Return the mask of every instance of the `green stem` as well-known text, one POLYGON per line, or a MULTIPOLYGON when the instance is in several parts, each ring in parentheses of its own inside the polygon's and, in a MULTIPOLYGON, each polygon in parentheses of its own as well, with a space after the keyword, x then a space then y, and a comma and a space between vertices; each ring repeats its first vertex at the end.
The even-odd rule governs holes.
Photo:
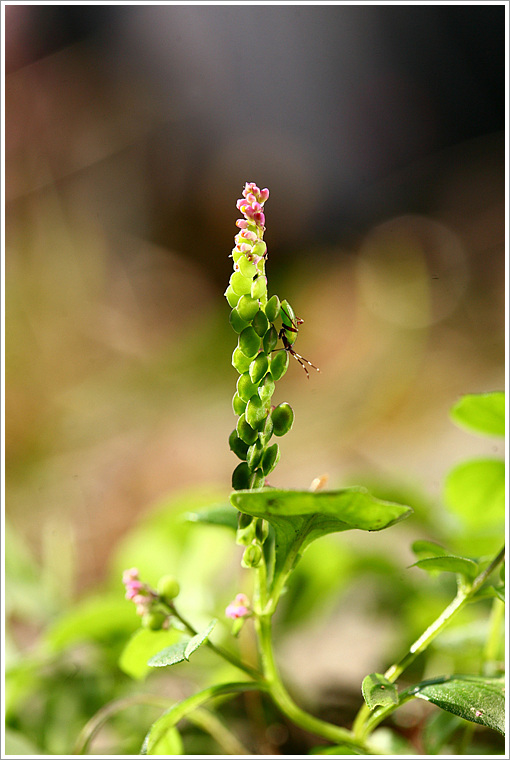
MULTIPOLYGON (((411 646, 409 650, 403 658, 387 670, 384 675, 389 681, 394 682, 401 674, 447 625, 458 611, 463 608, 479 589, 498 565, 503 561, 505 554, 504 546, 485 570, 480 573, 469 587, 461 586, 453 600, 439 616, 411 646)), ((355 719, 352 729, 354 735, 360 740, 364 740, 383 719, 397 708, 403 702, 399 701, 399 705, 392 705, 372 713, 366 704, 362 705, 355 719)))
MULTIPOLYGON (((260 672, 241 660, 233 654, 219 646, 214 644, 208 639, 204 643, 213 651, 239 669, 243 671, 252 678, 256 680, 260 680, 261 676, 260 672)), ((192 635, 196 635, 198 632, 173 606, 171 609, 172 615, 178 619, 187 629, 192 635)))
POLYGON ((356 740, 349 731, 317 718, 303 710, 293 701, 283 684, 274 659, 271 637, 271 618, 268 614, 254 618, 257 631, 264 675, 267 685, 268 692, 283 714, 301 728, 311 733, 324 738, 336 744, 346 744, 351 747, 366 750, 362 742, 356 740))

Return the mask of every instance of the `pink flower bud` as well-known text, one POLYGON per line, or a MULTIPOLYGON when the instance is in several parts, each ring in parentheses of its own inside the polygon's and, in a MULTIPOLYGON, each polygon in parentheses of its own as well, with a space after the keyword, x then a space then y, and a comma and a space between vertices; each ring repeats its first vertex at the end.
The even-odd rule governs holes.
POLYGON ((264 212, 260 211, 253 214, 253 221, 255 221, 258 225, 263 227, 265 224, 265 217, 264 212))
POLYGON ((266 202, 269 196, 269 189, 265 188, 259 192, 259 200, 261 204, 265 203, 266 202))
POLYGON ((253 232, 249 230, 242 230, 239 234, 239 236, 243 238, 254 242, 258 239, 256 234, 253 232))
POLYGON ((237 219, 235 223, 237 227, 238 227, 241 229, 246 229, 248 226, 248 221, 245 219, 237 219))
POLYGON ((243 191, 243 195, 246 197, 248 194, 252 194, 256 196, 258 196, 260 190, 256 184, 252 182, 250 183, 246 183, 243 191))
POLYGON ((137 580, 139 576, 139 572, 137 568, 130 568, 132 569, 128 569, 123 572, 122 580, 123 584, 125 584, 133 580, 137 580))
POLYGON ((235 598, 235 600, 228 605, 225 611, 226 616, 234 620, 240 618, 248 616, 250 613, 249 605, 250 605, 248 598, 245 594, 238 594, 235 598))

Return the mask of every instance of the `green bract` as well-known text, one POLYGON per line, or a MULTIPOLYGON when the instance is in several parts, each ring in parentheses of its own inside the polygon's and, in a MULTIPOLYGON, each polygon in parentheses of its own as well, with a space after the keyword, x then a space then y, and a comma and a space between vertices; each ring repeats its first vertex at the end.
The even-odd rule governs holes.
POLYGON ((260 353, 252 363, 250 364, 249 371, 252 382, 257 383, 262 379, 267 372, 269 367, 268 357, 264 353, 260 353))
POLYGON ((245 321, 250 322, 259 310, 259 303, 257 299, 254 299, 247 295, 243 295, 239 300, 237 304, 237 310, 241 318, 245 321))
POLYGON ((284 402, 274 409, 271 414, 274 427, 273 433, 277 436, 283 436, 291 429, 294 419, 294 414, 292 409, 288 403, 284 402))
POLYGON ((242 331, 239 337, 239 349, 248 357, 254 357, 258 352, 260 345, 260 338, 252 327, 248 326, 242 331))
POLYGON ((277 318, 280 312, 280 302, 278 296, 274 295, 266 302, 265 312, 269 322, 274 322, 277 318))

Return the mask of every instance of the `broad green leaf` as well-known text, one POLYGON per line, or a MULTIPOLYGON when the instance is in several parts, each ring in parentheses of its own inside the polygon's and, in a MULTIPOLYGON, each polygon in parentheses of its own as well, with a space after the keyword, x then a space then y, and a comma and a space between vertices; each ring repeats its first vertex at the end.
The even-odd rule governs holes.
POLYGON ((463 463, 455 467, 446 477, 444 497, 449 508, 462 519, 466 526, 473 530, 484 530, 489 527, 503 522, 505 503, 505 466, 503 461, 491 459, 480 459, 463 463))
POLYGON ((363 487, 353 487, 337 491, 292 491, 269 488, 254 490, 239 490, 230 495, 231 503, 241 512, 266 519, 275 529, 275 556, 274 579, 292 562, 295 564, 307 546, 314 540, 330 533, 354 529, 377 531, 389 527, 413 513, 410 507, 380 500, 374 497, 363 487))
POLYGON ((117 596, 94 596, 79 603, 67 613, 55 621, 45 636, 52 649, 59 650, 79 641, 90 640, 105 642, 113 638, 130 633, 138 628, 140 621, 137 615, 133 604, 123 599, 121 587, 117 596))
POLYGON ((472 581, 476 576, 478 571, 478 567, 477 563, 470 559, 456 556, 440 556, 422 559, 410 566, 413 567, 418 567, 428 571, 451 572, 461 575, 468 580, 472 581))
POLYGON ((265 686, 262 682, 258 683, 246 682, 234 682, 219 684, 209 687, 174 705, 153 723, 143 742, 140 754, 167 754, 166 751, 159 751, 164 748, 165 735, 175 727, 181 719, 211 699, 220 696, 233 694, 246 691, 264 690, 265 686))
POLYGON ((162 650, 163 647, 173 645, 182 637, 182 632, 174 629, 155 631, 142 628, 135 632, 125 647, 119 659, 119 668, 128 675, 135 679, 143 679, 150 669, 147 663, 148 659, 162 650))
POLYGON ((186 520, 190 522, 198 522, 225 527, 237 530, 238 514, 236 510, 229 504, 218 504, 191 512, 188 512, 185 516, 186 520))
POLYGON ((204 631, 200 632, 191 638, 186 636, 176 643, 163 649, 150 658, 147 664, 150 667, 164 667, 180 663, 185 660, 189 660, 190 657, 208 638, 217 621, 213 620, 204 631))
POLYGON ((505 436, 505 392, 493 392, 493 393, 469 394, 462 397, 451 409, 450 413, 453 420, 459 426, 478 433, 494 436, 505 436))
POLYGON ((429 701, 448 712, 497 731, 505 734, 505 715, 504 678, 491 678, 475 676, 454 676, 441 682, 418 686, 414 696, 429 701))
POLYGON ((382 706, 397 705, 399 700, 397 687, 381 674, 377 673, 373 673, 364 678, 362 684, 362 691, 363 697, 368 707, 372 710, 377 706, 382 706))

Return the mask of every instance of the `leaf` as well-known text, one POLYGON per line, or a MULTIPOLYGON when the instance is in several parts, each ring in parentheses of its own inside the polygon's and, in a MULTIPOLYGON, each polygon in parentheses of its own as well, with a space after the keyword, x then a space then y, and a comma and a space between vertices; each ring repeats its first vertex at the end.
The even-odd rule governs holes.
POLYGON ((448 556, 449 552, 437 543, 426 540, 418 540, 413 543, 411 547, 412 550, 420 559, 432 556, 435 557, 444 556, 448 556))
POLYGON ((189 657, 208 639, 210 634, 217 623, 215 618, 208 626, 205 630, 197 634, 193 637, 189 641, 184 654, 186 659, 189 660, 189 657))
POLYGON ((471 431, 492 436, 505 436, 505 392, 493 392, 480 394, 469 394, 462 397, 450 410, 451 417, 456 424, 471 431))
POLYGON ((503 461, 491 459, 479 459, 460 464, 451 471, 446 478, 444 497, 449 508, 462 519, 465 524, 472 530, 484 530, 488 527, 496 525, 503 522, 505 505, 505 466, 503 461))
POLYGON ((191 638, 185 637, 178 642, 165 648, 157 653, 148 660, 147 665, 150 667, 164 667, 177 664, 187 659, 185 656, 185 652, 190 639, 191 638))
POLYGON ((147 663, 148 659, 162 650, 163 647, 173 645, 182 637, 182 632, 174 629, 167 630, 153 631, 141 628, 133 634, 122 652, 118 663, 121 670, 133 678, 139 680, 143 679, 150 669, 147 663))
POLYGON ((473 581, 478 572, 478 564, 470 559, 457 556, 444 555, 440 556, 422 559, 410 566, 413 567, 419 567, 428 571, 451 572, 459 574, 469 581, 473 581))
POLYGON ((148 741, 149 733, 145 738, 144 744, 140 753, 142 755, 165 755, 168 757, 172 757, 175 755, 184 755, 184 748, 181 736, 178 730, 173 726, 171 726, 159 736, 148 751, 146 743, 148 741))
POLYGON ((180 663, 185 660, 189 660, 190 657, 208 638, 217 621, 213 620, 204 631, 197 634, 192 638, 185 636, 178 642, 161 650, 151 657, 147 663, 148 667, 164 667, 180 663))
POLYGON ((491 678, 475 676, 454 676, 441 682, 427 684, 416 687, 415 697, 429 701, 446 711, 470 721, 488 727, 505 735, 505 700, 504 693, 505 689, 504 678, 491 678))
POLYGON ((108 642, 120 635, 125 636, 138 628, 140 623, 133 604, 126 601, 121 594, 113 596, 96 596, 88 598, 72 608, 69 612, 63 615, 52 625, 46 635, 48 643, 53 650, 60 650, 79 641, 90 640, 101 642, 108 642))
POLYGON ((381 674, 373 673, 364 678, 362 684, 362 691, 363 697, 368 707, 372 710, 378 705, 382 706, 397 705, 399 700, 397 687, 381 674))
POLYGON ((144 740, 140 754, 168 754, 164 750, 165 735, 175 727, 182 718, 209 700, 219 696, 254 690, 265 690, 265 684, 248 682, 233 682, 220 684, 209 687, 174 705, 154 722, 144 740))
POLYGON ((354 529, 377 531, 389 527, 413 513, 410 507, 380 500, 374 497, 363 487, 353 487, 337 491, 292 491, 267 488, 256 490, 240 490, 231 494, 231 503, 241 512, 266 519, 275 529, 275 556, 274 579, 283 571, 284 565, 294 558, 294 564, 305 549, 312 541, 330 533, 354 529))
POLYGON ((230 528, 236 531, 238 524, 238 512, 229 504, 218 504, 191 512, 185 513, 185 519, 190 522, 197 522, 230 528))

